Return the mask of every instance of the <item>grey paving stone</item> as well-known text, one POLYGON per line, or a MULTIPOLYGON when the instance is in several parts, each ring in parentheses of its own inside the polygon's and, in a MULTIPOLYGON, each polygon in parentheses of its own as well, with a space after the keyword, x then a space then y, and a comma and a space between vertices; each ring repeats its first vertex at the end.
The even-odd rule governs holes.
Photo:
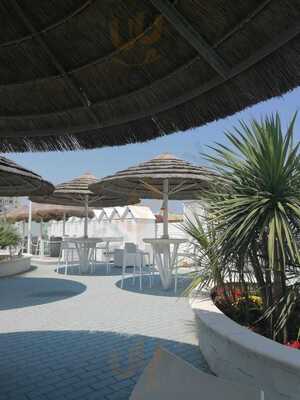
POLYGON ((56 274, 51 266, 41 266, 30 273, 0 280, 0 313, 1 317, 0 334, 0 400, 75 400, 80 398, 90 400, 118 400, 127 399, 140 375, 159 345, 172 351, 203 370, 208 368, 198 348, 194 329, 190 329, 195 319, 187 301, 175 298, 173 292, 164 292, 158 287, 151 291, 147 288, 141 292, 131 284, 125 285, 125 290, 121 290, 119 286, 120 276, 115 273, 111 275, 104 274, 95 276, 65 275, 56 274))

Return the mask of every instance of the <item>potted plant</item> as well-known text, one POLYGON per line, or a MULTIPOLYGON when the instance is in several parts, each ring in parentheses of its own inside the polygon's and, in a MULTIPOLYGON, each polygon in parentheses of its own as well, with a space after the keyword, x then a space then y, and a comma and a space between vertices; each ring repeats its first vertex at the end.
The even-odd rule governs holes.
MULTIPOLYGON (((209 279, 223 294, 212 292, 214 300, 226 315, 276 341, 286 343, 295 336, 295 328, 299 326, 300 304, 300 285, 298 280, 300 260, 298 239, 300 231, 300 170, 299 143, 293 144, 293 133, 296 117, 294 117, 284 133, 278 113, 261 121, 254 121, 250 124, 243 123, 231 133, 227 133, 228 146, 217 144, 212 148, 213 153, 204 155, 219 176, 216 184, 206 193, 205 200, 207 212, 206 228, 196 219, 185 223, 183 228, 197 241, 201 250, 199 254, 199 263, 203 265, 203 260, 208 261, 209 279)), ((207 275, 203 280, 208 282, 207 275)))

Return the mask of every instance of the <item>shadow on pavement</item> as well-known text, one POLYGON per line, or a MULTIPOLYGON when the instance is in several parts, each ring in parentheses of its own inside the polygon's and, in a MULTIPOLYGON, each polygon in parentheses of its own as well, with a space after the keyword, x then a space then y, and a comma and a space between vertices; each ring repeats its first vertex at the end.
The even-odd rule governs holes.
POLYGON ((0 382, 0 398, 15 399, 19 398, 56 400, 61 398, 90 400, 95 399, 128 399, 138 378, 158 347, 162 347, 168 350, 203 370, 208 371, 207 365, 198 347, 190 344, 140 335, 127 335, 106 331, 40 331, 0 334, 0 382))
POLYGON ((0 310, 6 310, 31 306, 53 302, 66 299, 70 297, 76 296, 82 293, 86 290, 86 286, 84 284, 70 280, 58 278, 49 278, 18 276, 5 278, 0 280, 0 310))
MULTIPOLYGON (((83 273, 85 272, 80 273, 79 265, 77 264, 72 265, 67 268, 67 275, 84 276, 115 276, 122 275, 122 268, 120 267, 111 266, 110 270, 108 273, 107 270, 106 264, 102 263, 97 263, 96 267, 94 272, 83 273)), ((63 266, 59 266, 61 267, 56 266, 55 271, 62 275, 65 275, 65 267, 63 266)))
POLYGON ((166 290, 163 289, 160 278, 157 273, 153 278, 152 286, 150 289, 149 275, 143 275, 142 280, 142 290, 140 290, 140 284, 137 276, 134 283, 132 277, 127 277, 124 279, 123 288, 121 288, 122 280, 117 281, 116 285, 118 288, 132 292, 143 294, 156 296, 173 297, 180 297, 184 291, 189 285, 193 281, 190 277, 182 275, 178 280, 177 292, 175 294, 174 287, 174 282, 170 289, 166 290))

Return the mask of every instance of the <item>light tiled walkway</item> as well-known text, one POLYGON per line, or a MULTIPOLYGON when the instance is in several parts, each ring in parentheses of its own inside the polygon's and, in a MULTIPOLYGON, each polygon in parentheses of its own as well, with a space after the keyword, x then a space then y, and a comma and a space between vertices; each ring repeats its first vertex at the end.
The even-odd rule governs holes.
POLYGON ((53 266, 40 266, 27 274, 0 280, 0 399, 52 400, 70 399, 128 399, 136 380, 158 346, 166 348, 202 369, 206 370, 206 365, 197 346, 193 315, 185 299, 177 299, 172 292, 164 293, 157 289, 141 292, 132 286, 130 281, 126 282, 125 291, 119 288, 120 275, 116 272, 107 277, 99 268, 97 276, 60 275, 53 272, 53 266))

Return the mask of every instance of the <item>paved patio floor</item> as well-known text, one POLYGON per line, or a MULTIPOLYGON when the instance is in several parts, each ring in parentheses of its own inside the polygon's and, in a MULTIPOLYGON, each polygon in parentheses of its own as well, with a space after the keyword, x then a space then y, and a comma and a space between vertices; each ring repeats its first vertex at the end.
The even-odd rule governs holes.
POLYGON ((119 270, 112 271, 111 275, 105 275, 104 268, 98 267, 96 276, 63 275, 55 273, 52 265, 38 267, 26 274, 0 280, 0 399, 25 400, 99 399, 112 400, 128 399, 136 381, 158 346, 166 348, 203 370, 208 369, 197 345, 193 315, 185 299, 177 299, 172 292, 162 292, 156 281, 154 289, 150 290, 146 281, 143 293, 127 279, 123 290, 120 287, 120 279, 119 270))

